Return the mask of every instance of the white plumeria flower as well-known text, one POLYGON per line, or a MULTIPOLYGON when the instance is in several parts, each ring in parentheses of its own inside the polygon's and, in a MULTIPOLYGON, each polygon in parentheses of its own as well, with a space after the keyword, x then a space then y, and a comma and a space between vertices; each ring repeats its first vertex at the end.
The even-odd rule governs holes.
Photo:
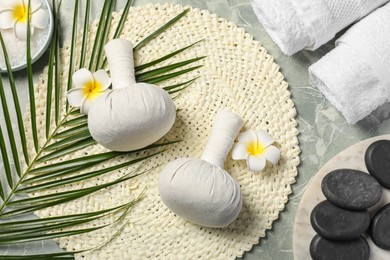
POLYGON ((82 68, 74 73, 72 78, 75 88, 71 89, 67 94, 68 101, 71 106, 76 107, 80 107, 80 112, 84 114, 88 114, 90 108, 95 99, 104 94, 108 89, 111 84, 111 79, 105 70, 101 70, 97 71, 92 74, 88 69, 82 68))
POLYGON ((276 147, 272 145, 274 142, 273 138, 265 131, 261 130, 256 132, 252 130, 250 130, 243 133, 239 134, 238 138, 238 143, 235 144, 232 151, 232 158, 235 160, 246 160, 249 170, 255 172, 261 172, 266 165, 266 161, 269 161, 273 166, 279 161, 280 157, 280 150, 276 147))
MULTIPOLYGON (((9 29, 13 28, 16 38, 22 40, 26 40, 27 36, 28 0, 0 0, 0 29, 9 29)), ((41 0, 30 0, 30 32, 32 36, 34 32, 34 28, 44 29, 48 26, 49 20, 49 14, 41 8, 42 5, 41 0)))

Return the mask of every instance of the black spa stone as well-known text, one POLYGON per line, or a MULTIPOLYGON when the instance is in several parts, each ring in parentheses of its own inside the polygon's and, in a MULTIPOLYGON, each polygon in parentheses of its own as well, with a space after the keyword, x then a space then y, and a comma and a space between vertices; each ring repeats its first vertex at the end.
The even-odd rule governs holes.
POLYGON ((312 239, 310 246, 310 253, 313 260, 335 260, 339 259, 346 260, 368 260, 370 255, 370 249, 368 244, 364 238, 360 237, 349 241, 345 241, 341 242, 328 240, 317 235, 312 239))
POLYGON ((320 203, 315 207, 311 213, 311 224, 314 230, 320 235, 325 238, 332 240, 336 240, 343 241, 352 239, 357 238, 367 230, 370 224, 370 217, 367 210, 363 211, 353 211, 344 209, 337 207, 329 202, 325 200, 320 203))
POLYGON ((322 191, 326 198, 333 204, 339 207, 352 210, 364 210, 375 205, 381 199, 382 193, 382 188, 375 178, 374 178, 368 174, 361 171, 350 169, 340 169, 331 172, 325 176, 321 185, 322 191))
POLYGON ((370 231, 370 234, 373 241, 377 246, 381 248, 386 250, 390 250, 390 204, 388 204, 376 213, 372 220, 370 231))
POLYGON ((366 166, 370 174, 377 179, 377 180, 384 188, 390 189, 390 140, 380 140, 371 144, 366 151, 365 156, 365 160, 366 166))

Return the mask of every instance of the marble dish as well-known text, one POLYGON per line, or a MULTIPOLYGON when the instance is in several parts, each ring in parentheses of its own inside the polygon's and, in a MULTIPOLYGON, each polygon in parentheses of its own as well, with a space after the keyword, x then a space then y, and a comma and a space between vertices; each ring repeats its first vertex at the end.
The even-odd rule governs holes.
MULTIPOLYGON (((351 146, 338 154, 322 167, 318 172, 311 180, 307 186, 304 194, 298 208, 294 224, 293 235, 293 243, 294 259, 298 260, 303 259, 311 259, 309 249, 311 240, 316 234, 310 223, 310 214, 314 207, 320 202, 326 199, 321 190, 321 183, 323 178, 330 172, 337 169, 346 168, 356 169, 361 171, 368 172, 366 167, 364 158, 365 152, 369 145, 375 141, 385 139, 390 141, 390 135, 384 135, 368 139, 351 146)), ((377 247, 367 235, 365 235, 371 251, 370 260, 386 260, 390 259, 390 251, 386 251, 377 247)), ((386 189, 383 189, 382 197, 379 203, 370 209, 369 210, 371 216, 382 207, 386 204, 390 202, 390 190, 386 189)))
MULTIPOLYGON (((54 19, 51 6, 49 0, 41 0, 44 9, 48 11, 49 17, 49 23, 48 27, 40 32, 41 37, 46 37, 46 38, 43 42, 43 44, 38 45, 38 46, 35 51, 34 49, 36 48, 32 48, 32 54, 31 52, 32 58, 32 63, 36 62, 45 52, 49 46, 50 45, 53 34, 54 26, 54 19)), ((21 62, 17 62, 17 63, 10 58, 11 68, 13 72, 21 70, 27 67, 27 58, 25 61, 21 62)), ((0 73, 6 73, 7 69, 4 64, 0 66, 0 73)), ((0 51, 2 54, 2 50, 0 47, 0 51)), ((1 54, 1 58, 3 59, 3 57, 1 54)), ((9 49, 10 47, 6 48, 9 49)), ((33 43, 30 44, 33 45, 33 43)))

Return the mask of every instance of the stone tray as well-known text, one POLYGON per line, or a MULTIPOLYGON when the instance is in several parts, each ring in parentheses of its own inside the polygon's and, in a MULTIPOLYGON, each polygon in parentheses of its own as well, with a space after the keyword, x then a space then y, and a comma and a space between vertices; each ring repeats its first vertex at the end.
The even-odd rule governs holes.
MULTIPOLYGON (((385 139, 390 140, 390 135, 383 135, 365 140, 353 145, 339 153, 323 166, 314 177, 313 176, 306 188, 298 208, 294 224, 293 235, 293 242, 294 260, 311 259, 309 251, 310 242, 316 233, 311 226, 310 221, 310 214, 312 210, 317 204, 325 199, 325 198, 321 190, 321 183, 326 174, 334 170, 342 168, 350 168, 368 172, 364 162, 364 154, 369 145, 375 141, 385 139)), ((371 250, 370 260, 386 260, 390 259, 390 251, 386 251, 379 248, 365 235, 371 250)), ((384 189, 381 201, 374 207, 369 209, 371 215, 384 205, 390 202, 390 190, 384 189)))

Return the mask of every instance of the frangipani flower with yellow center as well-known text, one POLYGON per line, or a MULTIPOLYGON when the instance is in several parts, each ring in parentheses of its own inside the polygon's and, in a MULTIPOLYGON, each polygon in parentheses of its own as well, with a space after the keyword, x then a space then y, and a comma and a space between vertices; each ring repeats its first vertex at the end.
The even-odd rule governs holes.
MULTIPOLYGON (((16 38, 23 40, 27 39, 28 0, 0 0, 0 29, 9 29, 13 28, 16 38)), ((32 36, 34 33, 34 28, 44 29, 48 26, 49 20, 49 14, 41 8, 42 4, 41 0, 30 0, 30 32, 32 36)))
POLYGON ((111 79, 105 70, 99 70, 92 74, 88 69, 83 68, 79 70, 74 73, 72 78, 75 88, 71 89, 67 94, 68 101, 71 106, 76 107, 80 107, 80 112, 84 114, 88 114, 90 108, 95 99, 96 99, 102 95, 106 92, 111 84, 111 79))
POLYGON ((280 152, 278 148, 272 145, 274 142, 273 138, 265 131, 261 130, 256 132, 251 130, 241 133, 238 137, 238 143, 235 144, 232 151, 232 158, 235 160, 244 160, 246 159, 249 170, 255 172, 261 172, 266 165, 266 161, 269 161, 273 166, 279 161, 280 157, 280 152))

